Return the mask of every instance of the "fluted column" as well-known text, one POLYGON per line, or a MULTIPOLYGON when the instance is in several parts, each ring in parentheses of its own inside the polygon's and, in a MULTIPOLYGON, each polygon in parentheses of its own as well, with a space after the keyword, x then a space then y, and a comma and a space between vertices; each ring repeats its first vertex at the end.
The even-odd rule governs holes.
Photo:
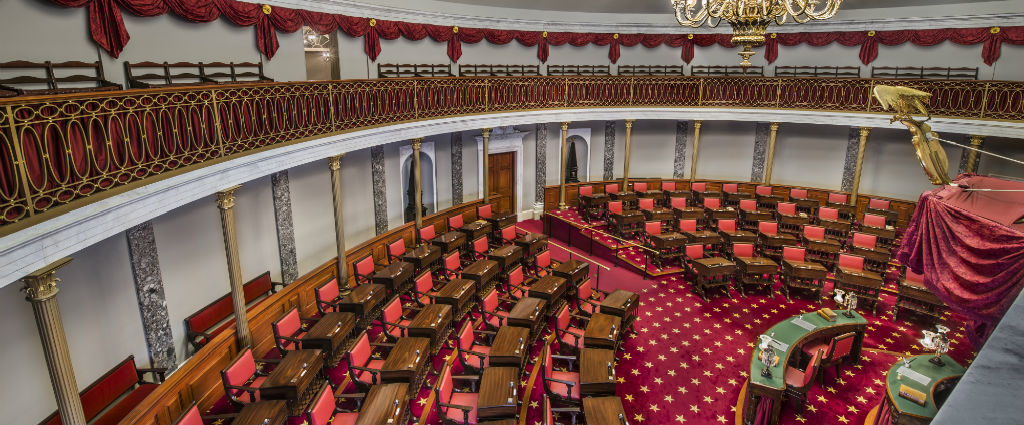
POLYGON ((850 201, 851 205, 856 205, 862 168, 865 149, 871 129, 870 127, 861 127, 859 131, 860 133, 860 137, 852 185, 850 201))
POLYGON ((79 395, 69 350, 56 298, 58 292, 56 272, 72 260, 69 258, 63 258, 23 278, 26 300, 31 303, 40 337, 47 367, 62 422, 66 424, 86 424, 85 416, 79 395))
POLYGON ((697 119, 694 123, 694 144, 693 153, 691 161, 690 174, 690 179, 691 186, 695 179, 697 162, 699 151, 700 132, 702 125, 702 121, 697 119))
POLYGON ((561 127, 561 153, 560 162, 561 166, 560 177, 559 200, 558 208, 561 210, 567 208, 565 201, 565 194, 566 174, 567 160, 568 146, 567 142, 569 122, 562 122, 561 127))
POLYGON ((235 193, 242 185, 237 185, 216 193, 217 203, 220 212, 230 284, 235 316, 236 339, 240 348, 251 347, 251 338, 246 313, 246 307, 239 255, 234 215, 235 193))
POLYGON ((415 192, 414 196, 415 202, 415 224, 416 228, 422 227, 422 195, 421 191, 422 185, 420 151, 423 138, 414 138, 412 142, 413 156, 413 167, 415 186, 414 188, 415 192))
POLYGON ((338 282, 343 292, 348 292, 347 264, 345 238, 344 229, 342 195, 342 181, 340 167, 344 153, 327 158, 331 177, 335 224, 337 255, 337 269, 336 274, 338 282))
POLYGON ((771 180, 775 147, 777 135, 780 123, 776 122, 772 122, 770 125, 770 132, 767 156, 765 167, 764 183, 767 185, 771 185, 771 180))
POLYGON ((482 198, 485 204, 488 202, 490 190, 489 189, 489 138, 492 128, 484 128, 482 132, 482 188, 483 194, 482 198))
POLYGON ((631 131, 634 120, 628 118, 625 122, 626 135, 625 140, 624 165, 624 175, 622 187, 625 191, 628 186, 631 144, 631 131))
MULTIPOLYGON (((976 173, 979 165, 980 155, 977 150, 967 150, 967 157, 964 172, 971 173, 976 173)), ((970 135, 970 147, 977 149, 981 149, 984 141, 984 136, 978 135, 970 135)))

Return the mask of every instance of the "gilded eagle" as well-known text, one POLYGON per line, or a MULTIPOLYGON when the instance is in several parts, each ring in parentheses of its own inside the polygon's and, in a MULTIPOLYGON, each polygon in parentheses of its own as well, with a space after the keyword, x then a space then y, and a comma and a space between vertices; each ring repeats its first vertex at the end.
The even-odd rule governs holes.
POLYGON ((874 86, 873 93, 885 111, 892 109, 894 115, 890 122, 899 121, 908 127, 912 134, 912 143, 923 168, 933 184, 948 184, 952 181, 948 175, 948 159, 944 150, 940 144, 938 134, 932 131, 930 125, 926 123, 931 117, 926 105, 932 94, 920 90, 901 86, 881 86, 874 86), (927 116, 922 122, 913 118, 914 113, 927 116))

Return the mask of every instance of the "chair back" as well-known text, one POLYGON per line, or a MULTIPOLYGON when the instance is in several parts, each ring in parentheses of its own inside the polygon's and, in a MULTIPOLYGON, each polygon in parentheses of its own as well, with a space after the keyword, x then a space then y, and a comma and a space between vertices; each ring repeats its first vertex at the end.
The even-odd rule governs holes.
POLYGON ((701 244, 693 244, 689 245, 686 245, 685 250, 685 254, 688 258, 693 259, 699 259, 704 258, 704 246, 701 244))
POLYGON ((464 222, 462 214, 457 214, 459 215, 452 216, 448 218, 448 224, 450 229, 459 229, 464 226, 464 222))
POLYGON ((433 289, 433 281, 432 272, 428 270, 416 277, 415 283, 416 291, 420 293, 426 294, 433 289))
POLYGON ((401 319, 403 310, 400 298, 396 295, 391 301, 384 309, 382 313, 382 320, 393 323, 399 323, 401 319))
POLYGON ((856 247, 873 249, 876 247, 877 241, 877 236, 858 232, 854 232, 852 240, 854 246, 856 247))
POLYGON ((537 254, 536 261, 536 266, 543 268, 551 266, 551 259, 550 250, 545 250, 537 254))
POLYGON ((704 198, 703 200, 703 204, 705 208, 717 209, 721 207, 721 199, 717 198, 704 198))
POLYGON ((738 184, 734 183, 724 183, 722 186, 722 191, 725 193, 738 193, 738 184))
POLYGON ((176 422, 174 422, 174 425, 204 425, 201 415, 198 408, 195 404, 192 404, 190 408, 186 412, 180 416, 176 422))
POLYGON ((783 248, 783 260, 803 262, 805 261, 805 249, 796 247, 787 246, 783 248))
POLYGON ((863 270, 864 262, 864 257, 863 257, 843 253, 839 254, 838 263, 839 267, 856 270, 863 270))
POLYGON ((905 272, 905 280, 914 283, 923 284, 923 275, 913 272, 911 269, 907 268, 905 272))
MULTIPOLYGON (((553 368, 552 354, 551 353, 550 345, 548 345, 543 348, 544 353, 542 359, 543 357, 543 364, 541 365, 541 369, 543 374, 542 378, 552 376, 553 368)), ((545 387, 547 386, 547 382, 545 379, 545 387)))
POLYGON ((485 235, 473 241, 473 248, 474 252, 478 253, 483 255, 487 253, 488 249, 488 237, 489 236, 485 235))
POLYGON ((691 189, 694 192, 705 192, 707 189, 707 183, 705 182, 697 182, 692 184, 691 189))
POLYGON ((618 193, 619 189, 619 185, 616 183, 611 183, 613 184, 609 184, 605 185, 605 193, 611 194, 618 193))
POLYGON ((776 222, 762 221, 758 221, 758 231, 763 234, 772 235, 778 235, 778 225, 776 222))
POLYGON ((482 206, 477 207, 477 212, 480 219, 488 218, 492 218, 492 208, 491 204, 487 204, 482 206))
POLYGON ((501 235, 502 239, 508 242, 513 242, 516 238, 516 230, 514 225, 509 225, 501 230, 501 235))
POLYGON ((793 199, 807 199, 807 190, 805 189, 798 189, 794 188, 790 190, 790 198, 793 199))
POLYGON ((851 353, 854 340, 856 333, 850 332, 833 338, 830 349, 831 353, 828 357, 829 361, 831 362, 847 356, 851 353))
POLYGON ((566 303, 559 311, 556 317, 556 329, 560 330, 564 330, 568 329, 571 317, 569 307, 566 303))
POLYGON ((321 313, 325 313, 329 311, 333 311, 333 307, 332 307, 323 303, 326 302, 332 302, 339 297, 340 292, 336 277, 329 281, 315 290, 315 296, 317 303, 317 308, 321 313))
POLYGON ((593 193, 593 187, 589 185, 585 186, 580 186, 578 189, 578 194, 581 196, 591 196, 593 193))
POLYGON ((796 215, 796 204, 787 202, 781 202, 777 204, 778 213, 786 215, 796 215))
POLYGON ((518 265, 509 272, 508 277, 508 281, 510 285, 515 285, 520 286, 523 284, 524 280, 523 268, 522 265, 518 265))
MULTIPOLYGON (((222 380, 225 385, 234 386, 243 386, 256 374, 257 370, 256 364, 251 349, 247 348, 238 355, 234 361, 228 367, 221 371, 222 380)), ((237 400, 246 392, 244 390, 236 389, 226 389, 231 397, 237 400)))
POLYGON ((748 199, 744 199, 739 201, 739 209, 747 211, 757 211, 757 205, 756 200, 748 199))
POLYGON ((770 186, 759 185, 755 187, 755 193, 756 195, 765 196, 772 196, 773 194, 772 187, 770 186))
POLYGON ((444 260, 444 266, 448 272, 455 273, 461 266, 461 262, 459 256, 459 252, 456 250, 446 256, 444 260))
POLYGON ((697 228, 697 221, 693 219, 687 219, 683 220, 679 220, 679 228, 681 232, 695 232, 697 228))
POLYGON ((638 200, 638 205, 640 209, 647 210, 653 210, 654 206, 654 199, 652 198, 643 198, 638 200))
POLYGON ((293 337, 300 332, 302 324, 300 317, 298 307, 294 307, 282 317, 271 324, 275 335, 275 338, 279 348, 283 348, 287 341, 280 338, 282 336, 293 337))
POLYGON ((429 225, 419 229, 419 237, 422 242, 425 242, 434 239, 436 236, 434 225, 429 225))
POLYGON ((889 200, 875 199, 869 199, 868 207, 870 208, 882 210, 889 210, 891 202, 889 200))
POLYGON ((324 383, 323 388, 316 400, 308 411, 309 425, 329 425, 334 415, 336 408, 336 404, 332 389, 328 383, 324 383))
POLYGON ((717 222, 718 229, 723 232, 730 233, 736 233, 736 221, 733 219, 719 219, 717 222))
POLYGON ((676 189, 676 182, 670 181, 662 181, 661 186, 662 190, 667 191, 675 191, 676 189))
POLYGON ((733 251, 734 257, 745 258, 754 258, 754 245, 749 243, 733 243, 733 251))
POLYGON ((838 209, 827 207, 822 207, 818 209, 819 213, 819 218, 826 220, 836 221, 839 218, 838 213, 838 209))
POLYGON ((829 193, 828 198, 828 203, 839 204, 846 204, 848 201, 848 195, 839 193, 829 193))
POLYGON ((458 333, 458 348, 462 350, 471 350, 474 343, 474 335, 472 325, 472 320, 465 320, 458 333))
POLYGON ((621 214, 622 212, 622 202, 620 201, 613 201, 608 203, 608 208, 611 213, 616 214, 621 214))
POLYGON ((811 382, 816 375, 820 366, 821 360, 823 355, 822 350, 819 349, 812 357, 806 369, 802 378, 802 384, 800 388, 807 388, 811 383, 811 382))
POLYGON ((490 292, 485 296, 484 296, 481 304, 484 310, 489 311, 495 311, 499 304, 499 300, 496 289, 492 288, 490 292))
POLYGON ((348 353, 349 365, 364 367, 369 363, 372 354, 372 350, 367 333, 363 331, 352 345, 348 353))
POLYGON ((661 222, 657 221, 650 221, 645 223, 645 230, 648 235, 657 235, 661 234, 661 222))
POLYGON ((543 397, 544 413, 542 419, 543 420, 542 425, 555 425, 555 423, 550 401, 547 394, 544 394, 543 397))
MULTIPOLYGON (((435 390, 438 404, 447 404, 451 402, 452 394, 454 390, 454 385, 451 374, 451 365, 446 365, 435 383, 435 390)), ((446 416, 447 410, 452 408, 439 408, 439 416, 446 416)))
POLYGON ((355 269, 355 273, 366 276, 368 276, 374 272, 375 268, 374 260, 371 254, 367 256, 357 262, 354 267, 355 269))
POLYGON ((403 238, 399 238, 399 239, 393 242, 388 245, 388 252, 390 256, 395 257, 399 257, 405 254, 406 250, 405 241, 403 238))
POLYGON ((670 200, 670 206, 673 208, 686 208, 687 199, 682 197, 672 197, 670 200))
POLYGON ((825 229, 819 226, 805 225, 803 228, 803 234, 807 239, 820 241, 825 239, 825 229))
POLYGON ((577 287, 577 293, 578 299, 584 300, 590 298, 593 292, 591 279, 588 277, 581 282, 577 287))
POLYGON ((648 189, 648 184, 645 182, 635 182, 633 186, 634 191, 641 192, 646 192, 648 189))
POLYGON ((885 228, 885 218, 882 216, 871 214, 864 214, 863 224, 867 226, 879 228, 885 228))

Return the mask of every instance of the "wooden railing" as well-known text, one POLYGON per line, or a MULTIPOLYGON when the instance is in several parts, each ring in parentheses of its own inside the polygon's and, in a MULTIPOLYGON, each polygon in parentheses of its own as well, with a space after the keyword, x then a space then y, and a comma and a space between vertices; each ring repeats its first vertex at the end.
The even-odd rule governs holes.
POLYGON ((880 107, 870 94, 877 84, 907 85, 931 93, 932 116, 980 120, 1024 120, 1024 83, 1003 81, 840 79, 768 77, 594 76, 588 77, 486 77, 355 80, 319 82, 261 83, 166 88, 0 99, 0 237, 114 193, 138 187, 173 172, 179 173, 281 144, 403 122, 458 116, 531 110, 607 107, 751 108, 880 113, 880 107))

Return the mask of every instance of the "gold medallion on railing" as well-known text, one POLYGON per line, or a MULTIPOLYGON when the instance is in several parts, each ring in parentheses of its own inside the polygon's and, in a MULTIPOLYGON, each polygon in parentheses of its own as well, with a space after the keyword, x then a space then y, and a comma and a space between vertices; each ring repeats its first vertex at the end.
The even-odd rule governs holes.
POLYGON ((771 33, 770 36, 770 38, 774 39, 777 38, 777 33, 771 33))
POLYGON ((688 39, 692 39, 694 38, 694 34, 688 34, 687 37, 688 39))
POLYGON ((548 37, 548 33, 549 32, 545 31, 540 35, 544 38, 547 38, 548 37))
POLYGON ((1000 27, 993 27, 990 29, 990 33, 992 34, 996 34, 1000 33, 1001 29, 1000 27))
POLYGON ((876 34, 877 33, 873 30, 869 30, 867 34, 868 37, 874 37, 876 34))
POLYGON ((453 26, 452 28, 452 32, 457 34, 459 31, 459 27, 457 26, 453 26))
POLYGON ((370 19, 369 20, 369 26, 371 27, 375 27, 376 23, 377 23, 376 19, 372 18, 370 19))
POLYGON ((266 4, 262 5, 262 12, 266 15, 270 15, 272 12, 272 7, 269 5, 266 4))
POLYGON ((619 34, 618 33, 614 33, 616 34, 613 34, 613 39, 617 39, 619 38, 619 34))

